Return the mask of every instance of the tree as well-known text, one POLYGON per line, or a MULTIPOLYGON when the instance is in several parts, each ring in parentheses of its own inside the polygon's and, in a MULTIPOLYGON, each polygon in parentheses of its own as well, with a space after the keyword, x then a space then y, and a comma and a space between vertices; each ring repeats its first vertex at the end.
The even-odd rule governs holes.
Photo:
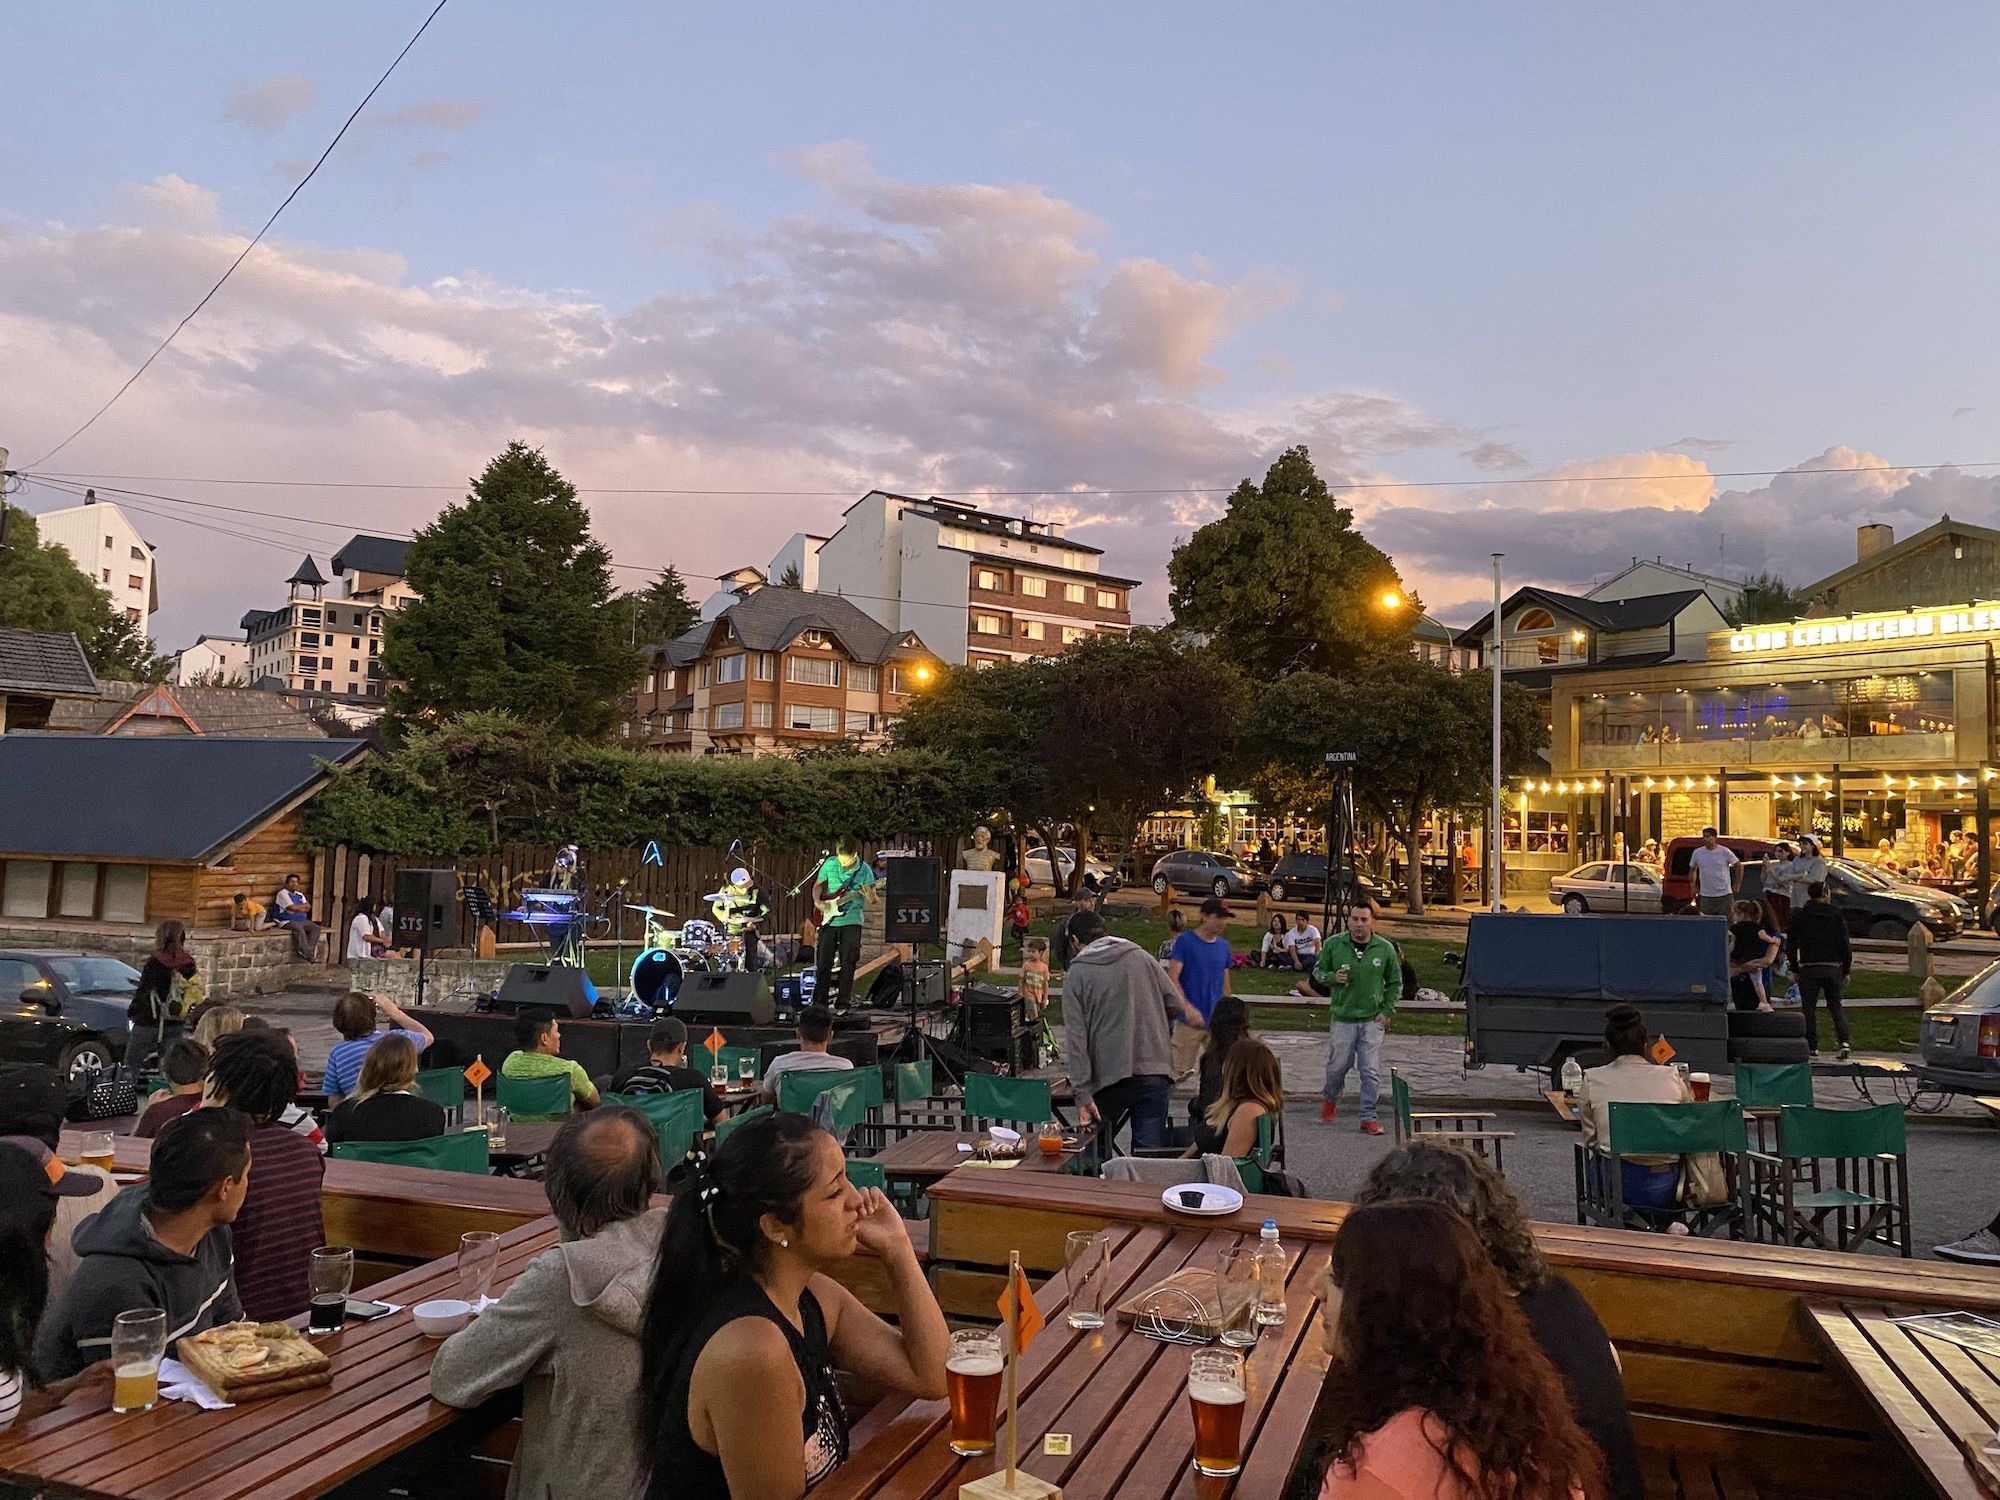
MULTIPOLYGON (((1418 839, 1422 817, 1435 810, 1474 811, 1490 798, 1491 701, 1489 680, 1477 674, 1454 674, 1437 665, 1407 659, 1342 678, 1303 672, 1265 687, 1248 718, 1243 753, 1251 762, 1277 768, 1311 788, 1322 806, 1331 792, 1323 755, 1331 749, 1354 750, 1353 784, 1356 802, 1382 820, 1405 850, 1410 872, 1408 907, 1413 914, 1423 911, 1422 863, 1418 839)), ((1540 706, 1524 690, 1508 684, 1502 699, 1502 775, 1518 774, 1536 766, 1548 737, 1540 706)))
POLYGON ((776 584, 777 587, 795 590, 802 590, 804 586, 801 573, 797 563, 788 563, 776 584))
POLYGON ((963 835, 976 820, 1003 810, 1019 828, 1035 828, 1049 847, 1056 846, 1051 829, 1066 816, 1067 808, 1058 805, 1046 747, 1054 720, 1054 679, 1048 657, 981 668, 953 666, 921 692, 908 700, 890 728, 896 749, 936 754, 963 768, 969 783, 982 789, 985 803, 953 833, 963 835))
POLYGON ((5 546, 0 548, 0 626, 31 631, 75 634, 95 673, 106 679, 149 682, 163 680, 168 663, 155 656, 146 637, 118 610, 91 577, 80 570, 64 546, 41 543, 34 518, 25 511, 5 505, 5 546))
POLYGON ((480 710, 500 710, 558 734, 602 737, 616 719, 616 699, 638 681, 644 664, 623 634, 611 608, 610 554, 590 536, 589 517, 571 485, 536 451, 517 441, 487 465, 463 503, 449 507, 413 540, 405 576, 418 596, 386 621, 383 657, 385 675, 398 681, 390 705, 398 730, 420 716, 435 719, 480 710))
POLYGON ((1206 636, 1218 651, 1253 680, 1267 681, 1293 669, 1335 673, 1373 662, 1401 659, 1419 615, 1415 600, 1394 609, 1382 606, 1385 592, 1404 593, 1392 561, 1354 529, 1352 511, 1334 501, 1303 447, 1295 447, 1271 465, 1260 487, 1244 479, 1229 498, 1225 516, 1204 526, 1174 550, 1169 564, 1170 604, 1176 625, 1206 636))
POLYGON ((697 623, 699 613, 674 565, 669 564, 646 589, 618 596, 612 606, 620 638, 633 646, 642 647, 669 641, 685 633, 697 623))
POLYGON ((1739 626, 1782 622, 1798 619, 1810 602, 1808 594, 1788 587, 1781 577, 1769 572, 1760 572, 1745 581, 1742 594, 1735 608, 1730 614, 1731 623, 1739 626))

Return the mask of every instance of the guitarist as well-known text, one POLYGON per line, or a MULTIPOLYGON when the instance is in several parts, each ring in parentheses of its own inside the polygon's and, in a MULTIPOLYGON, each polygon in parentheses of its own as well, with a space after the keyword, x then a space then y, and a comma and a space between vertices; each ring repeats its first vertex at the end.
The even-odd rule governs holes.
POLYGON ((860 859, 853 837, 843 836, 837 841, 834 854, 823 861, 816 875, 812 896, 821 917, 816 949, 814 1004, 842 1015, 851 1007, 854 972, 858 962, 864 907, 874 896, 875 877, 871 867, 860 859))

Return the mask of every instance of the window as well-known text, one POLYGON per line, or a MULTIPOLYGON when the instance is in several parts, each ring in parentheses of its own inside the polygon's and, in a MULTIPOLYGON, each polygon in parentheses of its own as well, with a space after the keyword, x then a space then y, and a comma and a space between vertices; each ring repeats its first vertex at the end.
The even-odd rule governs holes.
POLYGON ((716 705, 710 709, 710 728, 716 730, 731 730, 743 728, 744 723, 744 705, 739 702, 716 705))
POLYGON ((351 674, 360 672, 359 662, 356 660, 350 660, 348 670, 351 674))
POLYGON ((358 637, 350 637, 350 649, 358 650, 360 646, 360 641, 358 637))
POLYGON ((648 695, 657 693, 658 682, 657 672, 648 672, 645 682, 645 691, 648 695))
POLYGON ((102 570, 102 582, 108 585, 111 581, 111 570, 107 567, 102 570))
POLYGON ((299 612, 299 624, 319 625, 321 618, 321 610, 314 608, 302 608, 299 612))
POLYGON ((128 608, 125 612, 129 622, 136 625, 140 622, 140 611, 135 608, 128 608))
POLYGON ((839 662, 831 659, 788 656, 786 660, 786 680, 795 683, 823 686, 838 686, 840 682, 839 662))
POLYGON ((880 669, 875 665, 855 664, 850 666, 848 687, 851 692, 874 693, 879 692, 880 669))
POLYGON ((789 703, 786 707, 786 728, 791 730, 830 733, 839 733, 841 724, 840 711, 834 708, 789 703))
POLYGON ((1047 589, 1047 581, 1041 577, 1024 576, 1019 579, 1019 592, 1025 596, 1038 597, 1046 597, 1047 589))
POLYGON ((1043 622, 1036 620, 1017 621, 1017 633, 1024 639, 1039 641, 1045 639, 1045 626, 1043 622))
POLYGON ((23 960, 0 959, 0 1003, 14 1003, 19 1002, 28 986, 38 983, 41 976, 34 966, 23 960))
POLYGON ((98 866, 93 863, 65 863, 58 866, 59 889, 56 916, 88 919, 94 916, 96 908, 98 866))
POLYGON ((742 652, 723 657, 716 660, 715 681, 718 683, 736 683, 744 680, 746 673, 746 659, 742 652))
POLYGON ((135 590, 143 590, 145 586, 143 577, 138 575, 128 575, 128 588, 135 590))
POLYGON ((1066 602, 1081 603, 1085 602, 1087 594, 1085 586, 1079 583, 1065 583, 1063 587, 1063 597, 1066 602))
POLYGON ((755 678, 760 681, 769 681, 775 679, 776 657, 772 652, 758 652, 753 654, 755 678))
POLYGON ((1061 632, 1061 637, 1063 644, 1070 644, 1084 639, 1089 633, 1088 631, 1077 627, 1063 626, 1061 632))
POLYGON ((101 912, 103 919, 108 921, 141 922, 145 921, 148 869, 143 865, 112 864, 105 866, 101 912))
POLYGON ((972 629, 974 634, 1003 635, 1003 623, 1000 616, 988 613, 975 613, 972 617, 972 629))
POLYGON ((113 549, 115 545, 113 536, 106 535, 103 540, 105 550, 113 549))
POLYGON ((991 591, 1005 591, 1005 578, 999 571, 988 569, 976 569, 975 574, 975 586, 980 589, 991 591))
POLYGON ((130 548, 130 555, 133 560, 144 561, 146 555, 144 551, 141 547, 135 545, 130 548))
POLYGON ((1552 614, 1546 609, 1535 608, 1524 611, 1517 619, 1515 629, 1516 633, 1523 633, 1554 629, 1555 625, 1552 614))
POLYGON ((1115 591, 1099 590, 1096 595, 1096 603, 1099 608, 1114 610, 1119 609, 1119 596, 1115 591))
POLYGON ((379 633, 381 626, 380 616, 372 615, 369 617, 368 626, 369 630, 374 633, 379 633))
POLYGON ((380 643, 374 640, 369 640, 368 647, 369 655, 372 659, 378 656, 380 643))
POLYGON ((815 629, 805 631, 802 638, 806 644, 817 646, 825 643, 824 632, 815 629))
POLYGON ((701 686, 705 687, 709 685, 711 664, 705 660, 700 663, 699 672, 699 681, 701 686))
POLYGON ((755 728, 772 728, 774 717, 774 705, 767 701, 761 701, 751 704, 751 722, 755 728))
POLYGON ((875 725, 874 714, 850 710, 846 713, 845 720, 846 733, 850 735, 859 735, 873 732, 875 725))
POLYGON ((10 860, 5 863, 4 880, 0 880, 0 915, 8 917, 42 918, 48 914, 52 866, 48 861, 24 860, 10 860))

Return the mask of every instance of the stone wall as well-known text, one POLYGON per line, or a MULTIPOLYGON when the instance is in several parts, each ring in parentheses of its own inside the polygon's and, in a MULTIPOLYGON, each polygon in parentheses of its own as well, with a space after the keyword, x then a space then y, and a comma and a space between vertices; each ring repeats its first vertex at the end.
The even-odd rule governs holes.
MULTIPOLYGON (((425 1005, 438 1008, 469 1008, 472 995, 498 992, 509 968, 522 958, 475 959, 460 950, 449 950, 424 962, 425 1005)), ((387 998, 402 1006, 416 1005, 417 963, 414 959, 377 958, 354 960, 351 966, 351 988, 387 998)))
MULTIPOLYGON (((329 983, 337 971, 298 962, 288 935, 204 930, 191 934, 190 946, 209 998, 226 1000, 280 993, 299 982, 329 983)), ((153 949, 155 937, 150 930, 94 924, 67 925, 56 921, 15 920, 0 924, 0 947, 77 950, 108 955, 140 968, 153 949)))

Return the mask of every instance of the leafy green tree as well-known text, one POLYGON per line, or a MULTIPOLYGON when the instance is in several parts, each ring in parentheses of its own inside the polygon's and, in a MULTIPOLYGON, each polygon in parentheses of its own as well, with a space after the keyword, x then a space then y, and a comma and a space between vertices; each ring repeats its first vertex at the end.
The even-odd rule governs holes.
POLYGON ((776 584, 777 587, 796 590, 802 590, 804 586, 799 567, 796 563, 788 563, 776 584))
POLYGON ((407 581, 419 596, 385 622, 384 673, 399 682, 389 705, 399 728, 420 717, 435 719, 481 710, 501 710, 560 734, 599 738, 614 724, 617 697, 637 683, 644 666, 611 612, 610 554, 590 535, 589 518, 572 485, 536 450, 516 441, 488 465, 463 503, 449 507, 415 537, 407 562, 407 581))
POLYGON ((984 667, 955 666, 907 702, 890 729, 897 749, 938 754, 963 767, 970 784, 982 789, 984 804, 950 832, 962 836, 978 821, 1003 810, 1016 827, 1036 830, 1048 847, 1056 847, 1052 829, 1067 817, 1070 808, 1059 801, 1048 746, 1055 729, 1055 680, 1049 657, 984 667))
MULTIPOLYGON (((1477 811, 1491 796, 1491 680, 1478 674, 1455 674, 1433 664, 1404 659, 1340 678, 1304 672, 1265 687, 1249 716, 1242 751, 1248 763, 1277 768, 1323 807, 1331 791, 1324 756, 1329 750, 1354 750, 1353 784, 1357 805, 1381 819, 1404 849, 1410 872, 1408 910, 1421 913, 1424 899, 1419 831, 1423 816, 1437 810, 1477 811)), ((1502 775, 1520 774, 1536 766, 1549 737, 1540 705, 1522 689, 1508 684, 1502 698, 1502 775)))
POLYGON ((1337 674, 1376 662, 1402 659, 1419 614, 1413 604, 1385 609, 1383 595, 1404 590, 1391 559, 1354 529, 1352 511, 1334 500, 1302 446, 1287 450, 1269 469, 1260 486, 1244 479, 1228 499, 1226 515, 1204 526, 1176 548, 1169 562, 1170 604, 1175 625, 1202 635, 1252 680, 1267 681, 1293 669, 1337 674))
POLYGON ((1800 618, 1811 601, 1806 591, 1790 589, 1781 577, 1769 572, 1760 572, 1745 581, 1742 595, 1730 617, 1732 623, 1739 626, 1783 622, 1800 618))
POLYGON ((644 589, 619 596, 612 604, 620 639, 640 648, 672 640, 692 628, 698 620, 698 607, 689 597, 684 581, 674 565, 668 564, 654 581, 644 589))
POLYGON ((132 681, 160 681, 168 664, 154 655, 146 637, 117 609, 89 575, 82 572, 62 545, 41 543, 34 518, 25 511, 6 506, 5 546, 0 548, 0 627, 76 635, 93 669, 102 678, 132 681))

